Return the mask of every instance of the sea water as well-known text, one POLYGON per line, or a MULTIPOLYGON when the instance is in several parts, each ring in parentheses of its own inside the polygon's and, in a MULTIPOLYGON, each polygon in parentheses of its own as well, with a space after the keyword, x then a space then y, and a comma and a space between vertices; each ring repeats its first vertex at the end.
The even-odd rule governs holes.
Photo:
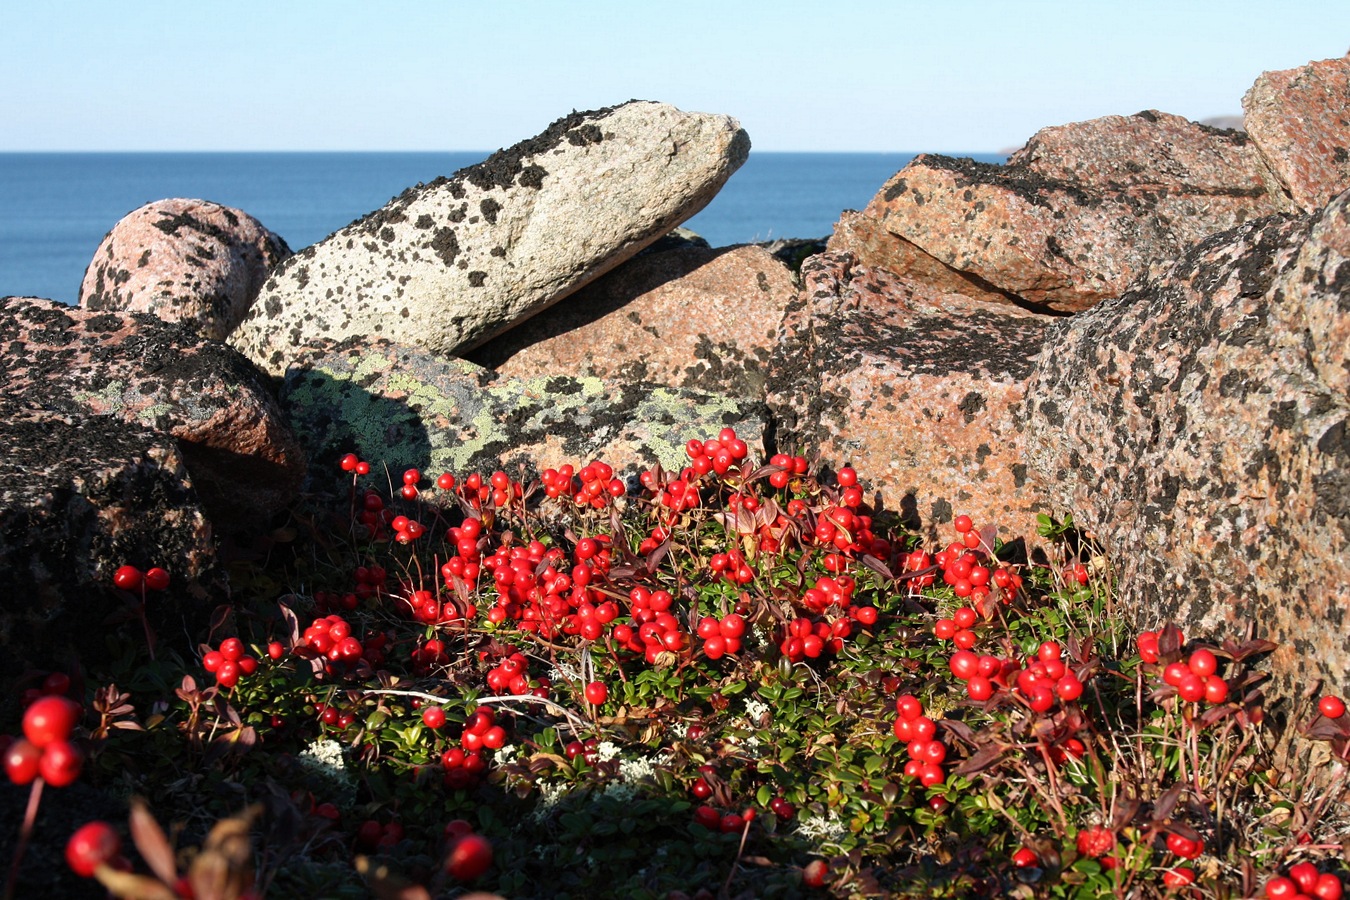
MULTIPOLYGON (((102 237, 123 215, 150 201, 173 197, 204 199, 244 210, 287 241, 296 252, 384 204, 405 189, 483 160, 487 152, 401 153, 0 153, 0 295, 38 296, 75 304, 84 272, 102 237)), ((862 209, 889 177, 911 160, 914 154, 791 153, 753 152, 708 207, 684 224, 716 246, 789 238, 827 238, 842 209, 862 209)), ((1002 156, 974 155, 981 162, 1003 162, 1002 156)))

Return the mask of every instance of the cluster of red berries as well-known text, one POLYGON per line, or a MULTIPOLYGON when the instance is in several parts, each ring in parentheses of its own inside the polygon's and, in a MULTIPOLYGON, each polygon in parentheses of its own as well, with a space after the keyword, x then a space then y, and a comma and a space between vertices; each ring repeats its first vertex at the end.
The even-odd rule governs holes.
POLYGON ((1170 832, 1166 835, 1165 842, 1168 851, 1186 860, 1192 860, 1197 858, 1204 852, 1204 844, 1202 839, 1196 838, 1189 838, 1174 832, 1170 832))
POLYGON ((416 621, 424 624, 433 625, 447 624, 475 618, 477 610, 473 604, 465 602, 462 606, 452 599, 442 600, 434 591, 423 589, 417 590, 408 585, 401 609, 404 613, 416 621))
POLYGON ((143 590, 156 591, 166 591, 170 584, 170 575, 166 570, 160 567, 151 567, 143 572, 135 566, 123 565, 114 572, 113 583, 119 589, 131 592, 139 592, 143 590))
POLYGON ((695 808, 693 815, 695 823, 710 831, 726 834, 738 834, 744 831, 756 816, 755 809, 747 808, 740 813, 730 812, 724 813, 709 805, 701 805, 695 808))
POLYGON ((798 617, 786 623, 779 645, 781 654, 793 663, 835 655, 843 649, 844 640, 852 635, 852 622, 847 618, 829 619, 825 617, 810 618, 798 617))
POLYGON ((735 655, 740 653, 742 646, 741 640, 746 628, 746 621, 742 615, 731 613, 720 619, 714 616, 706 616, 701 619, 697 627, 697 633, 704 642, 702 650, 709 660, 717 660, 727 654, 735 655))
POLYGON ((353 667, 362 660, 365 654, 363 643, 351 633, 351 625, 336 613, 316 619, 307 627, 292 652, 304 659, 324 658, 331 663, 340 663, 353 667))
POLYGON ((483 525, 479 518, 470 517, 465 519, 461 525, 447 529, 446 540, 456 553, 441 568, 441 575, 447 587, 453 588, 457 580, 473 586, 476 582, 480 572, 481 554, 480 545, 483 535, 483 525))
POLYGON ((794 479, 799 479, 808 472, 808 461, 803 457, 779 453, 772 456, 769 461, 769 465, 781 467, 781 470, 769 474, 768 479, 771 486, 777 489, 787 488, 794 479))
MULTIPOLYGON (((1195 703, 1203 702, 1214 705, 1226 702, 1229 696, 1229 684, 1217 674, 1218 660, 1213 652, 1203 647, 1193 651, 1184 663, 1179 661, 1168 664, 1164 669, 1162 679, 1165 684, 1172 686, 1183 701, 1195 703)), ((1141 658, 1143 651, 1145 633, 1140 635, 1141 658)))
POLYGON ((915 778, 926 787, 945 782, 946 776, 941 765, 946 760, 947 747, 935 738, 936 722, 926 715, 921 701, 911 694, 897 696, 896 705, 897 717, 893 726, 893 732, 897 739, 905 743, 908 757, 904 770, 905 775, 915 778))
POLYGON ((736 436, 735 430, 731 428, 723 428, 716 438, 700 441, 694 438, 687 442, 685 449, 690 461, 689 467, 695 476, 701 476, 713 473, 720 477, 725 476, 734 469, 739 471, 740 463, 748 456, 748 445, 736 436))
POLYGON ((979 640, 973 629, 978 623, 978 614, 973 608, 966 606, 957 609, 951 618, 939 618, 934 625, 934 636, 940 640, 951 640, 959 650, 971 650, 979 640))
POLYGON ((435 669, 449 665, 450 658, 446 651, 444 642, 438 638, 431 638, 416 644, 410 653, 413 672, 420 677, 431 673, 435 669))
POLYGON ((218 685, 227 689, 235 687, 241 677, 253 674, 257 669, 259 660, 246 652, 247 648, 241 639, 234 637, 222 640, 218 648, 213 650, 208 648, 202 658, 202 664, 206 671, 213 674, 218 685))
POLYGON ((573 765, 579 757, 585 764, 593 766, 598 762, 598 750, 599 742, 597 738, 589 738, 584 741, 574 740, 565 745, 564 754, 573 765))
POLYGON ((611 500, 624 496, 626 489, 624 482, 614 477, 613 467, 596 459, 574 474, 574 467, 567 463, 558 469, 547 468, 540 477, 547 497, 554 499, 564 496, 569 497, 576 506, 603 509, 611 500))
POLYGON ((727 581, 739 587, 747 584, 754 580, 755 574, 742 553, 737 548, 730 548, 725 552, 719 552, 712 555, 709 559, 709 568, 716 577, 727 581))
POLYGON ((392 820, 386 823, 381 823, 374 819, 366 819, 359 825, 355 838, 355 848, 357 852, 370 853, 390 850, 405 838, 405 830, 399 822, 392 820))
POLYGON ((1264 887, 1265 896, 1270 900, 1332 900, 1341 900, 1343 893, 1343 885, 1339 877, 1333 873, 1322 873, 1313 863, 1304 861, 1290 867, 1287 876, 1278 876, 1267 881, 1264 887))
POLYGON ((507 736, 503 726, 496 724, 494 711, 489 707, 479 706, 467 720, 460 738, 460 746, 447 749, 441 756, 444 784, 451 789, 463 789, 473 786, 487 771, 487 763, 482 754, 483 749, 495 750, 505 746, 507 736))
MULTIPOLYGON (((881 559, 889 558, 891 550, 890 542, 875 535, 872 531, 873 517, 855 512, 856 507, 861 504, 862 499, 860 489, 857 497, 847 496, 842 506, 826 506, 817 517, 814 530, 811 535, 819 546, 835 548, 841 554, 868 553, 881 559)), ((840 562, 831 562, 833 557, 827 556, 825 560, 826 568, 839 571, 840 562)))
POLYGON ((58 788, 68 786, 78 778, 82 770, 85 755, 69 738, 82 713, 81 707, 68 697, 54 693, 42 696, 26 708, 22 721, 23 738, 2 737, 4 769, 11 782, 17 785, 29 784, 39 777, 46 783, 58 788))
POLYGON ((496 695, 525 695, 533 693, 539 696, 548 696, 549 681, 542 678, 532 682, 529 670, 529 659, 521 652, 507 647, 507 653, 487 673, 486 682, 489 689, 496 695))
POLYGON ((635 587, 630 592, 631 624, 623 624, 613 627, 612 636, 618 645, 629 652, 642 654, 648 664, 655 664, 662 652, 680 653, 690 645, 689 635, 681 629, 680 623, 670 611, 673 601, 672 595, 664 590, 652 591, 644 587, 635 587))

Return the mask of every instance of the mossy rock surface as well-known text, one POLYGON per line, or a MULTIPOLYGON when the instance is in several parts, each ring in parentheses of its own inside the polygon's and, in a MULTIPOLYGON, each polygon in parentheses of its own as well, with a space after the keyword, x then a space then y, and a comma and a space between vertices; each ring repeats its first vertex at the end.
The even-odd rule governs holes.
POLYGON ((310 351, 302 363, 289 370, 280 393, 283 407, 312 460, 311 483, 318 490, 334 485, 341 456, 351 451, 374 463, 384 461, 397 473, 412 465, 433 476, 444 471, 460 474, 504 469, 516 477, 519 471, 602 458, 623 473, 658 464, 674 470, 685 464, 684 445, 691 437, 707 438, 728 425, 753 444, 763 439, 766 417, 764 403, 641 383, 624 383, 564 375, 529 378, 505 378, 468 362, 389 342, 370 344, 350 341, 310 351))

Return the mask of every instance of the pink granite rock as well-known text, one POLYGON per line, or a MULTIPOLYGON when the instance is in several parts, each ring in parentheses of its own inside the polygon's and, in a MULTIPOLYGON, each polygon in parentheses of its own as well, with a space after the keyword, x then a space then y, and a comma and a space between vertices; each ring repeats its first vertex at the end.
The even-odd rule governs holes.
POLYGON ((982 294, 1051 311, 1076 312, 1122 291, 1135 277, 1172 258, 1194 241, 1252 218, 1288 209, 1287 201, 1272 192, 1269 171, 1244 134, 1207 128, 1174 116, 1149 111, 1126 117, 1115 116, 1042 130, 1003 167, 931 155, 920 156, 888 182, 861 215, 872 219, 870 239, 836 241, 831 248, 857 250, 863 264, 888 265, 952 290, 971 293, 961 282, 973 284, 982 294), (889 247, 882 253, 869 252, 869 244, 889 247))
POLYGON ((1285 190, 1300 209, 1311 211, 1321 207, 1350 186, 1350 56, 1314 62, 1295 69, 1262 73, 1243 99, 1244 127, 1274 171, 1285 190))
POLYGON ((783 310, 797 290, 790 269, 761 246, 746 246, 718 250, 690 247, 640 255, 557 304, 474 351, 466 358, 506 376, 574 375, 647 382, 750 398, 762 396, 765 368, 783 310))
POLYGON ((37 298, 0 298, 0 366, 4 396, 73 415, 102 415, 176 437, 196 488, 214 524, 222 530, 264 522, 294 497, 304 472, 304 458, 261 373, 240 354, 182 324, 168 323, 147 314, 95 312, 37 298))
POLYGON ((149 312, 167 321, 182 321, 195 325, 208 339, 223 340, 244 318, 274 266, 292 255, 285 241, 244 212, 204 200, 168 199, 147 204, 123 217, 104 238, 85 274, 78 304, 93 311, 149 312))
POLYGON ((108 660, 108 634, 116 632, 135 642, 144 642, 143 628, 112 588, 112 575, 120 565, 161 566, 171 573, 170 589, 154 597, 146 612, 153 630, 165 639, 203 625, 208 611, 226 598, 222 573, 216 562, 212 529, 201 509, 177 443, 171 436, 115 418, 81 411, 56 411, 44 404, 20 401, 0 395, 0 580, 14 588, 0 592, 0 676, 11 677, 27 667, 39 669, 66 668, 77 658, 86 666, 108 660))
POLYGON ((1350 336, 1350 198, 1341 194, 1321 215, 1261 219, 1199 243, 1161 276, 1056 327, 1028 389, 1024 446, 1032 482, 1054 508, 1072 511, 1077 522, 1095 532, 1118 567, 1122 607, 1142 628, 1176 620, 1190 634, 1212 638, 1239 637, 1255 622, 1259 635, 1284 645, 1272 658, 1277 689, 1287 694, 1323 677, 1332 691, 1350 691, 1350 336))
POLYGON ((871 479, 867 494, 878 493, 886 506, 900 511, 909 526, 929 531, 964 512, 982 524, 1001 525, 1005 537, 1033 536, 1041 498, 1027 486, 1017 411, 1050 318, 1005 304, 994 304, 936 290, 881 269, 858 265, 849 254, 828 253, 808 259, 802 270, 803 286, 782 325, 780 344, 771 362, 767 402, 779 423, 778 446, 790 450, 820 450, 825 461, 836 467, 851 462, 871 479))

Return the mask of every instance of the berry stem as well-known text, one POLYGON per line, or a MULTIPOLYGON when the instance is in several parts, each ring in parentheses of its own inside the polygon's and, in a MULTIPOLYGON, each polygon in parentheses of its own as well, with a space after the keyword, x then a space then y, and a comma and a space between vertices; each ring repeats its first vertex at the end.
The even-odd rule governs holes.
POLYGON ((32 834, 45 782, 39 777, 33 781, 18 841, 7 878, 3 898, 9 900, 13 897, 20 866, 32 834))

